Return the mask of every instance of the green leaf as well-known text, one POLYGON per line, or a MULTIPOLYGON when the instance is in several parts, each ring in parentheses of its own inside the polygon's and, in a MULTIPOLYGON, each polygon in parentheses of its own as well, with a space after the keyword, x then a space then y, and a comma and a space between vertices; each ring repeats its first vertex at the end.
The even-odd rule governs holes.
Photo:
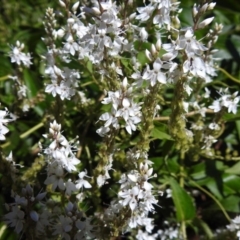
POLYGON ((169 181, 171 186, 172 194, 173 201, 176 208, 176 212, 178 221, 181 221, 190 220, 194 218, 196 214, 196 210, 194 206, 192 198, 188 195, 188 194, 177 182, 177 181, 172 178, 169 181))
POLYGON ((173 140, 170 135, 165 132, 161 131, 156 127, 155 126, 151 133, 151 137, 163 140, 173 140))
MULTIPOLYGON (((237 213, 239 213, 240 210, 239 205, 239 197, 237 196, 232 195, 228 197, 221 200, 220 202, 226 211, 237 213)), ((219 207, 215 203, 208 209, 211 210, 219 210, 219 207)))
POLYGON ((240 119, 240 114, 238 114, 226 113, 225 115, 224 113, 223 119, 226 121, 235 121, 240 119))
POLYGON ((228 194, 238 193, 240 188, 240 177, 232 174, 225 174, 223 175, 224 189, 224 193, 230 195, 228 194))
POLYGON ((156 170, 161 166, 164 164, 164 158, 162 157, 154 157, 149 159, 154 162, 154 169, 156 169, 156 170))
MULTIPOLYGON (((236 125, 238 136, 239 141, 240 139, 240 120, 238 120, 236 121, 236 125)), ((239 171, 239 173, 240 173, 240 172, 239 171)))
POLYGON ((200 226, 203 230, 207 236, 209 238, 207 239, 212 239, 214 235, 213 234, 210 228, 207 223, 203 221, 203 220, 199 218, 195 218, 194 223, 195 226, 196 224, 200 226))
POLYGON ((229 168, 225 170, 225 173, 234 174, 240 174, 240 162, 237 162, 236 164, 229 168))
POLYGON ((31 97, 36 96, 37 92, 38 92, 37 87, 36 81, 34 80, 35 78, 34 79, 34 74, 27 69, 24 69, 23 73, 24 77, 24 81, 29 90, 29 92, 28 93, 30 98, 33 98, 31 97))
POLYGON ((148 63, 149 60, 147 58, 145 54, 145 52, 139 52, 137 58, 139 62, 143 65, 147 63, 148 63))
POLYGON ((222 199, 223 197, 219 189, 219 187, 216 181, 217 180, 210 177, 206 177, 197 181, 197 184, 201 186, 206 186, 210 191, 213 195, 219 199, 222 199))
POLYGON ((131 71, 130 64, 130 60, 125 58, 121 58, 120 60, 122 64, 123 65, 125 70, 128 69, 126 70, 131 71))
POLYGON ((206 175, 206 171, 205 168, 206 167, 204 162, 200 162, 202 163, 199 163, 193 166, 189 169, 189 173, 190 173, 192 178, 196 180, 201 179, 199 180, 204 179, 205 179, 206 175))
POLYGON ((91 73, 92 75, 93 71, 93 67, 91 62, 89 61, 88 60, 86 66, 90 74, 91 73))

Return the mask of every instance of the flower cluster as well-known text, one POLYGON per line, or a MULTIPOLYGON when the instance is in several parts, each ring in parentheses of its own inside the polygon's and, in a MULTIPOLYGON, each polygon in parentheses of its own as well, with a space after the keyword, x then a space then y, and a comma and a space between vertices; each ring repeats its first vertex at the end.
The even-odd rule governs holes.
POLYGON ((9 113, 7 108, 4 109, 6 110, 0 110, 0 140, 4 140, 6 139, 5 137, 5 133, 6 135, 9 131, 9 130, 6 126, 8 122, 10 122, 16 120, 16 116, 10 113, 9 113), (11 118, 6 118, 8 116, 11 118))
POLYGON ((71 195, 71 193, 83 187, 87 188, 91 188, 91 185, 83 178, 86 176, 86 172, 79 173, 79 180, 76 181, 76 186, 69 178, 67 182, 64 182, 65 174, 64 170, 70 173, 77 170, 77 166, 80 162, 80 160, 76 158, 75 154, 73 152, 76 148, 70 144, 67 140, 61 133, 61 125, 56 123, 56 121, 52 122, 54 123, 50 123, 49 134, 43 136, 48 139, 53 139, 49 146, 43 150, 43 153, 46 157, 48 163, 47 170, 47 178, 44 183, 48 185, 51 184, 53 192, 57 188, 63 191, 64 190, 67 195, 71 195))
POLYGON ((133 99, 132 98, 133 92, 132 94, 133 89, 132 87, 128 88, 127 87, 128 82, 126 78, 125 77, 122 83, 122 89, 115 92, 108 91, 108 97, 104 98, 102 102, 104 104, 111 104, 111 112, 102 114, 99 119, 105 122, 104 126, 97 130, 97 133, 102 136, 106 134, 110 131, 110 127, 117 129, 121 128, 119 122, 122 118, 123 122, 123 125, 126 129, 129 134, 133 134, 131 132, 136 130, 136 124, 138 124, 141 120, 141 113, 140 109, 141 109, 140 103, 134 103, 133 99))
POLYGON ((16 63, 18 65, 22 65, 26 67, 28 67, 32 64, 31 59, 30 53, 26 53, 22 52, 24 48, 24 44, 17 41, 16 44, 16 46, 12 47, 12 51, 9 54, 12 63, 16 63))
POLYGON ((4 217, 6 223, 15 228, 15 231, 19 234, 26 226, 27 228, 26 223, 29 224, 36 224, 36 231, 43 231, 42 226, 46 226, 49 225, 49 221, 45 218, 42 217, 41 214, 37 213, 35 210, 36 205, 42 201, 45 197, 46 196, 46 192, 44 192, 40 193, 35 196, 34 196, 32 187, 28 184, 26 187, 22 189, 22 191, 21 195, 16 194, 12 193, 14 199, 14 203, 9 204, 5 204, 6 209, 9 211, 4 217))
POLYGON ((238 239, 240 239, 240 217, 238 216, 232 220, 231 224, 227 225, 227 229, 229 229, 231 231, 236 231, 236 236, 237 234, 238 239))
MULTIPOLYGON (((64 239, 70 240, 70 233, 75 235, 74 239, 82 239, 86 236, 92 235, 92 228, 89 218, 85 217, 84 212, 81 212, 77 207, 76 203, 68 202, 64 214, 61 210, 57 201, 55 206, 50 198, 45 204, 42 200, 47 198, 46 197, 47 192, 40 193, 34 198, 32 186, 27 185, 27 187, 22 189, 22 195, 12 194, 15 201, 14 203, 6 205, 7 210, 11 211, 5 215, 5 222, 12 227, 15 227, 15 231, 18 233, 25 231, 28 224, 33 224, 33 229, 32 230, 36 236, 45 236, 47 228, 53 231, 52 235, 59 235, 64 239), (38 203, 42 207, 37 211, 35 208, 38 203), (82 220, 84 216, 86 220, 82 220)), ((61 133, 61 125, 55 121, 50 123, 49 134, 45 134, 44 137, 52 141, 47 148, 43 149, 43 154, 47 163, 47 177, 44 183, 52 186, 52 192, 58 190, 67 196, 70 196, 74 193, 80 193, 75 197, 82 201, 84 197, 80 190, 92 188, 90 183, 84 178, 88 177, 86 171, 77 173, 79 178, 74 183, 70 177, 66 182, 66 171, 69 173, 77 172, 77 165, 81 162, 75 156, 74 152, 75 148, 67 140, 61 133)), ((12 153, 6 160, 12 161, 12 153)))
POLYGON ((219 99, 214 101, 211 106, 208 107, 211 109, 213 109, 214 112, 218 112, 222 109, 224 108, 228 110, 228 113, 231 113, 235 114, 237 113, 237 109, 238 103, 240 99, 240 96, 236 96, 238 95, 238 91, 234 92, 233 94, 229 94, 228 89, 221 89, 220 88, 219 93, 221 96, 219 99))
MULTIPOLYGON (((43 40, 47 47, 46 53, 41 56, 44 62, 45 87, 43 93, 57 99, 52 104, 53 113, 42 111, 46 120, 49 113, 51 118, 61 120, 75 112, 78 117, 86 114, 87 123, 83 132, 84 152, 78 151, 74 141, 70 141, 63 135, 62 126, 55 120, 50 123, 49 133, 43 135, 45 140, 44 144, 39 143, 42 158, 46 163, 44 184, 47 191, 34 196, 32 187, 28 184, 20 194, 13 193, 14 203, 5 205, 8 212, 4 217, 5 222, 19 234, 24 233, 30 240, 39 237, 57 239, 104 239, 117 238, 120 233, 136 229, 136 239, 143 240, 158 239, 187 239, 184 225, 175 227, 170 226, 166 220, 164 230, 155 230, 153 215, 158 204, 155 187, 149 180, 157 176, 154 172, 153 161, 149 161, 149 151, 155 138, 164 142, 163 156, 159 157, 156 161, 164 159, 163 165, 168 165, 167 160, 173 148, 167 141, 174 141, 175 147, 179 151, 180 161, 176 165, 176 173, 171 173, 167 166, 165 174, 180 180, 190 171, 184 171, 185 155, 192 159, 213 155, 211 149, 222 129, 223 123, 222 119, 225 112, 236 114, 240 97, 237 92, 231 94, 228 89, 219 89, 220 98, 212 102, 210 90, 205 86, 217 76, 216 62, 214 45, 223 27, 220 23, 205 31, 206 35, 199 40, 197 30, 209 27, 215 17, 202 19, 216 4, 205 1, 199 5, 194 4, 192 12, 193 24, 186 27, 181 27, 179 15, 183 11, 179 8, 180 2, 168 0, 157 0, 143 1, 143 6, 137 6, 137 1, 99 1, 95 0, 89 1, 78 1, 70 7, 70 1, 60 0, 61 16, 66 16, 65 25, 58 25, 54 9, 47 8, 44 26, 47 35, 43 40), (116 192, 108 207, 104 209, 98 205, 105 184, 113 184, 113 180, 118 183, 116 192), (96 214, 87 216, 86 208, 88 199, 96 214), (95 138, 87 136, 91 125, 92 134, 102 136, 100 144, 95 138), (169 122, 160 126, 154 121, 158 119, 169 122), (93 142, 94 150, 89 149, 88 140, 93 142), (67 113, 67 106, 73 107, 73 111, 67 113), (99 129, 95 130, 93 122, 98 123, 99 129), (208 114, 213 114, 212 118, 205 117, 208 114), (117 172, 109 173, 114 168, 117 172), (82 171, 81 164, 86 168, 82 171), (92 196, 91 201, 86 196, 92 196)), ((18 41, 9 54, 11 61, 21 67, 29 67, 31 63, 31 55, 23 53, 24 45, 18 41)), ((5 140, 5 134, 9 131, 5 124, 16 119, 6 111, 0 109, 0 140, 5 140)), ((18 76, 14 76, 18 99, 23 101, 27 96, 27 87, 18 76)), ((239 229, 239 219, 235 218, 228 229, 239 229)), ((169 198, 174 194, 173 189, 167 189, 166 193, 169 198)), ((169 185, 163 176, 163 188, 169 185)), ((11 153, 7 159, 15 164, 11 153)), ((24 111, 28 110, 29 104, 24 104, 24 111)))

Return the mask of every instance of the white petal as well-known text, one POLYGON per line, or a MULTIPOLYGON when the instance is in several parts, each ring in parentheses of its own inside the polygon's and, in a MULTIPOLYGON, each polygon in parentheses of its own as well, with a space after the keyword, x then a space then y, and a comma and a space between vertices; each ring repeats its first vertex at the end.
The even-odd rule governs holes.
POLYGON ((127 175, 130 180, 134 182, 137 182, 137 177, 136 176, 132 174, 129 174, 127 175))
POLYGON ((128 108, 131 104, 128 98, 124 98, 122 102, 122 104, 124 108, 128 108))
POLYGON ((105 113, 101 115, 99 119, 105 121, 109 119, 110 118, 110 114, 109 113, 105 113))
POLYGON ((91 188, 92 187, 90 183, 89 182, 85 180, 83 184, 85 188, 91 188))
POLYGON ((123 80, 122 86, 125 88, 127 87, 128 82, 126 76, 123 80))
POLYGON ((131 199, 131 200, 129 204, 129 205, 132 211, 133 210, 136 208, 137 204, 137 203, 136 199, 131 199))

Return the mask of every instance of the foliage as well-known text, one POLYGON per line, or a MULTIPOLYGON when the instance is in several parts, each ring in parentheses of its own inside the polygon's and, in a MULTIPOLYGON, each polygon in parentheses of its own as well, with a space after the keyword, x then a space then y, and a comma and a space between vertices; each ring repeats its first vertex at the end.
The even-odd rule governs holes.
POLYGON ((235 239, 239 218, 240 161, 239 152, 240 130, 240 113, 238 108, 240 76, 240 5, 232 1, 218 1, 216 6, 205 8, 211 2, 201 1, 195 5, 193 1, 187 0, 179 2, 172 1, 170 14, 172 20, 156 18, 163 7, 155 1, 127 1, 116 1, 116 6, 109 1, 82 1, 78 2, 60 1, 30 1, 3 1, 1 8, 0 31, 0 48, 2 54, 0 58, 0 122, 1 158, 0 171, 1 189, 0 202, 7 208, 0 211, 3 219, 0 225, 0 239, 15 239, 19 236, 28 239, 47 237, 49 239, 111 239, 195 239, 235 239), (151 4, 156 8, 146 22, 140 9, 151 4), (14 215, 18 216, 18 224, 13 224, 14 215), (48 216, 49 222, 40 220, 48 216), (202 22, 206 18, 209 22, 202 22))

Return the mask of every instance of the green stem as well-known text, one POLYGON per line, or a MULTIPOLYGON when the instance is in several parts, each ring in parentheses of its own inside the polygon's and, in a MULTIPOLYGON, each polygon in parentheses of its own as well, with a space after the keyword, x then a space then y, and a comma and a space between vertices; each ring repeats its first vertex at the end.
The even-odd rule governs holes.
MULTIPOLYGON (((42 122, 40 122, 40 123, 36 125, 27 131, 20 135, 21 140, 22 139, 26 137, 37 130, 38 129, 42 127, 43 125, 44 127, 44 123, 42 122)), ((9 142, 7 142, 2 145, 1 144, 1 148, 5 148, 9 146, 11 142, 7 141, 9 142)))
POLYGON ((217 67, 218 71, 219 70, 227 76, 228 78, 237 83, 240 84, 240 80, 234 77, 225 70, 223 68, 217 67))
POLYGON ((180 229, 182 234, 182 238, 185 240, 187 240, 186 229, 186 224, 184 220, 181 222, 181 226, 180 229))
MULTIPOLYGON (((180 160, 181 164, 180 162, 180 174, 179 185, 182 186, 180 187, 184 189, 184 183, 185 185, 184 176, 184 162, 185 152, 183 151, 181 151, 180 160)), ((184 220, 182 220, 181 223, 181 227, 180 227, 183 239, 186 240, 187 238, 186 228, 186 224, 184 220)))
POLYGON ((20 135, 20 138, 24 138, 31 134, 31 133, 35 132, 35 131, 45 125, 42 123, 44 122, 40 122, 40 123, 36 125, 24 133, 20 135))
POLYGON ((0 77, 0 81, 4 81, 10 78, 10 75, 5 75, 7 76, 0 77))
POLYGON ((81 87, 84 87, 93 83, 94 83, 94 81, 91 81, 81 84, 81 87))
POLYGON ((198 188, 200 190, 206 194, 216 202, 216 203, 222 211, 227 220, 231 223, 231 219, 222 205, 218 200, 216 197, 215 197, 208 191, 195 182, 196 181, 189 180, 190 184, 192 184, 198 188))

